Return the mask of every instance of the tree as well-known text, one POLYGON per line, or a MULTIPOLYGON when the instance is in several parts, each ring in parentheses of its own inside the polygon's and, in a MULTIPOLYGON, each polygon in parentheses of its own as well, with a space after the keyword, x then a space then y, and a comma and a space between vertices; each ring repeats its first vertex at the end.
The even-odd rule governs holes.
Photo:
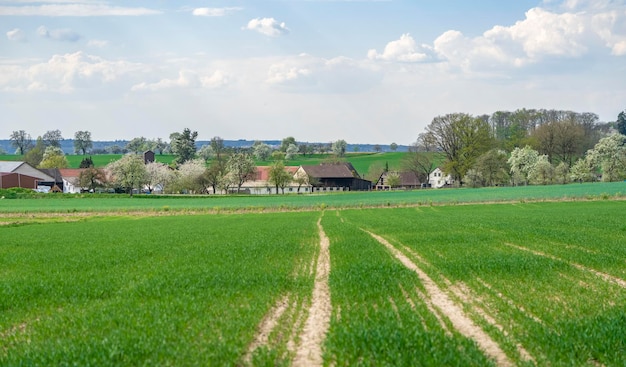
POLYGON ((91 133, 88 131, 77 131, 74 135, 74 149, 76 153, 82 152, 82 155, 85 155, 87 151, 93 147, 93 143, 91 137, 91 133))
POLYGON ((592 165, 589 158, 585 157, 580 159, 574 164, 570 170, 570 176, 571 180, 582 183, 583 182, 592 181, 594 176, 593 171, 592 165))
POLYGON ((79 184, 81 188, 86 188, 88 191, 93 192, 97 189, 105 186, 107 180, 106 175, 102 169, 98 169, 91 166, 82 171, 79 175, 79 184))
POLYGON ((380 145, 376 144, 373 148, 376 153, 380 153, 382 151, 382 147, 380 145))
POLYGON ((62 147, 61 146, 61 142, 63 139, 62 134, 60 130, 56 129, 57 130, 50 130, 46 132, 43 136, 44 143, 48 146, 62 147))
POLYGON ((164 141, 160 138, 157 138, 156 140, 152 142, 153 147, 152 148, 156 151, 157 151, 159 155, 162 155, 167 148, 168 148, 169 144, 164 141))
POLYGON ((292 183, 293 178, 291 174, 285 170, 285 166, 283 161, 278 161, 273 163, 270 167, 269 174, 269 182, 275 186, 276 190, 277 195, 279 187, 284 195, 284 189, 291 181, 292 183))
POLYGON ((253 147, 253 153, 256 159, 259 160, 264 161, 268 160, 271 154, 271 147, 268 145, 260 141, 255 143, 253 147))
POLYGON ((529 180, 528 181, 529 172, 539 159, 539 153, 528 145, 523 148, 515 148, 507 161, 510 167, 511 177, 514 185, 527 184, 529 180))
POLYGON ((381 161, 374 161, 369 167, 367 172, 365 175, 365 179, 370 181, 374 184, 376 184, 380 178, 383 173, 386 172, 386 164, 381 161))
POLYGON ((587 156, 592 166, 600 168, 602 175, 602 181, 608 182, 620 180, 626 175, 626 136, 618 133, 615 133, 602 139, 595 145, 593 149, 587 152, 587 156))
POLYGON ((429 134, 420 134, 416 142, 410 145, 407 153, 403 158, 401 163, 402 167, 405 171, 413 172, 421 182, 428 182, 431 173, 437 168, 435 156, 436 147, 432 138, 429 134))
POLYGON ((337 157, 344 157, 346 152, 347 146, 347 144, 345 140, 340 139, 334 142, 333 141, 332 148, 333 154, 337 157))
POLYGON ((236 153, 229 158, 227 165, 227 172, 231 175, 232 183, 237 186, 237 192, 239 192, 243 183, 253 178, 256 172, 256 167, 254 161, 251 156, 244 153, 236 153))
POLYGON ((87 168, 94 167, 94 163, 92 157, 89 157, 82 159, 80 163, 79 168, 87 168))
POLYGON ((387 185, 388 185, 392 188, 394 188, 399 187, 401 183, 401 179, 399 173, 397 172, 389 172, 387 175, 387 180, 386 178, 387 185))
POLYGON ((146 165, 146 180, 145 184, 147 189, 151 193, 156 189, 160 189, 161 192, 165 192, 167 185, 172 182, 174 178, 174 174, 168 165, 158 162, 151 162, 146 165))
POLYGON ((297 146, 297 143, 294 137, 290 136, 283 139, 282 140, 279 150, 285 153, 286 153, 288 147, 292 144, 297 146))
POLYGON ((426 129, 426 134, 429 135, 428 139, 432 141, 436 147, 444 153, 446 157, 443 170, 451 174, 454 180, 462 184, 462 179, 467 171, 473 166, 477 158, 483 153, 489 150, 493 145, 493 141, 489 125, 484 119, 472 117, 471 115, 459 113, 436 117, 426 129))
POLYGON ((294 158, 293 157, 298 153, 298 147, 294 144, 290 144, 287 148, 285 152, 285 159, 289 160, 294 158))
POLYGON ((197 193, 203 191, 204 187, 202 180, 202 176, 204 175, 206 168, 205 162, 201 159, 193 159, 187 161, 179 166, 178 171, 178 175, 176 185, 176 190, 191 193, 197 193))
POLYGON ((16 149, 16 153, 20 155, 24 155, 32 146, 32 139, 30 135, 24 130, 20 130, 16 131, 13 131, 10 136, 11 145, 16 149))
POLYGON ((553 163, 558 159, 565 162, 569 165, 571 165, 575 156, 584 153, 581 149, 584 138, 584 131, 583 127, 572 119, 561 121, 551 121, 540 126, 536 129, 534 134, 538 143, 538 151, 543 154, 547 154, 549 162, 553 163))
POLYGON ((224 142, 222 138, 218 136, 216 136, 211 139, 210 144, 212 150, 215 158, 217 160, 223 165, 225 150, 224 142))
POLYGON ((619 133, 623 135, 626 135, 626 109, 618 114, 618 117, 616 123, 616 127, 619 133))
POLYGON ((174 154, 177 155, 176 162, 178 164, 182 164, 189 160, 193 159, 195 157, 196 151, 195 141, 198 135, 197 131, 192 132, 189 128, 184 128, 182 133, 173 133, 170 135, 171 143, 171 147, 174 154))
POLYGON ((497 149, 492 149, 480 156, 474 165, 472 175, 473 186, 494 186, 506 183, 508 181, 509 177, 508 173, 509 169, 507 162, 507 154, 503 150, 497 149))
POLYGON ((391 151, 395 152, 398 148, 398 145, 394 142, 395 143, 391 143, 390 146, 391 151))
POLYGON ((552 183, 554 178, 554 168, 550 162, 547 155, 541 155, 534 165, 533 165, 529 171, 528 178, 532 183, 546 185, 552 183))
POLYGON ((130 153, 125 155, 120 159, 111 163, 107 167, 112 175, 114 184, 123 189, 132 196, 134 189, 140 189, 146 183, 146 169, 143 158, 139 155, 130 153))
POLYGON ((198 156, 208 162, 208 161, 212 159, 214 155, 213 150, 210 144, 206 144, 208 145, 203 145, 198 151, 198 156))
POLYGON ((567 184, 570 180, 570 169, 567 163, 566 163, 562 161, 555 168, 554 174, 556 181, 562 184, 567 184))
POLYGON ((42 160, 38 168, 67 168, 69 165, 64 153, 60 147, 52 146, 48 146, 45 150, 42 160))
POLYGON ((213 160, 210 165, 203 174, 202 181, 206 191, 208 192, 208 188, 210 187, 213 189, 213 193, 217 195, 218 188, 222 186, 222 181, 224 180, 225 172, 225 167, 223 163, 218 160, 213 160))
POLYGON ((38 137, 35 146, 28 150, 24 156, 24 161, 34 167, 40 166, 39 165, 43 159, 43 156, 46 148, 42 137, 38 137))
POLYGON ((148 140, 144 137, 140 137, 134 138, 126 144, 126 150, 130 152, 139 153, 146 151, 149 149, 149 144, 148 140))

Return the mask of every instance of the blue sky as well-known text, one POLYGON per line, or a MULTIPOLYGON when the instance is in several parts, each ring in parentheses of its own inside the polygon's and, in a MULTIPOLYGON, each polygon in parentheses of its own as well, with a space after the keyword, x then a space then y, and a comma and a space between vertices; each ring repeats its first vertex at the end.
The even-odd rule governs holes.
POLYGON ((597 113, 602 121, 612 121, 626 106, 626 2, 603 0, 484 0, 473 2, 462 0, 243 0, 199 1, 0 0, 0 103, 0 138, 7 138, 13 130, 24 129, 34 137, 57 128, 69 139, 78 130, 90 130, 95 140, 128 139, 139 136, 168 138, 170 133, 187 127, 197 131, 202 141, 218 135, 225 139, 280 139, 293 135, 298 141, 327 142, 343 139, 350 143, 411 144, 435 116, 457 112, 480 114, 523 108, 545 108, 597 113))

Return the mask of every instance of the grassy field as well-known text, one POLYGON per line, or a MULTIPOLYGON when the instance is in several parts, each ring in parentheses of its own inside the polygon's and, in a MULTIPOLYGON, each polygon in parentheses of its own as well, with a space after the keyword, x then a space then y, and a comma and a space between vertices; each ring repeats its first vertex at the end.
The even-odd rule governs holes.
MULTIPOLYGON (((378 162, 384 165, 386 162, 390 168, 400 168, 402 158, 406 154, 399 152, 388 152, 384 153, 348 153, 345 159, 353 164, 355 168, 361 175, 365 174, 374 162, 378 162)), ((96 167, 104 167, 109 163, 121 158, 122 154, 101 154, 99 155, 89 155, 85 156, 79 155, 66 155, 70 168, 78 168, 82 160, 86 157, 91 157, 96 167)), ((315 154, 304 157, 298 156, 293 159, 286 161, 286 165, 290 166, 311 165, 316 165, 328 160, 328 155, 315 154)), ((174 155, 157 155, 155 157, 156 161, 169 164, 175 159, 174 155)), ((0 161, 14 161, 23 160, 23 156, 17 155, 0 155, 0 161)), ((274 161, 257 161, 256 165, 271 165, 274 161)))
MULTIPOLYGON (((103 167, 113 161, 120 159, 123 156, 120 154, 100 154, 98 155, 66 155, 69 164, 69 168, 79 168, 81 161, 86 158, 91 157, 94 163, 95 167, 103 167)), ((155 161, 170 164, 175 157, 174 155, 155 155, 155 161)), ((19 161, 24 159, 24 157, 20 155, 0 155, 0 161, 19 161)))
POLYGON ((542 186, 449 189, 432 189, 407 191, 357 192, 327 194, 227 196, 223 195, 207 196, 164 196, 136 195, 132 197, 123 194, 117 195, 70 194, 54 195, 43 194, 33 198, 0 201, 0 213, 26 213, 49 212, 65 213, 78 212, 110 212, 127 211, 170 212, 189 212, 252 211, 333 208, 358 208, 367 207, 449 205, 484 202, 518 202, 544 200, 608 199, 624 197, 626 193, 626 182, 615 182, 611 183, 594 183, 542 186))
POLYGON ((622 200, 626 183, 369 193, 251 197, 76 197, 0 200, 0 280, 0 365, 76 365, 121 366, 175 365, 289 365, 306 352, 311 328, 323 328, 320 360, 324 365, 465 366, 511 365, 518 366, 621 366, 626 364, 626 202, 622 200), (328 324, 320 320, 316 289, 328 287, 328 324), (319 275, 325 235, 329 240, 328 280, 319 275))

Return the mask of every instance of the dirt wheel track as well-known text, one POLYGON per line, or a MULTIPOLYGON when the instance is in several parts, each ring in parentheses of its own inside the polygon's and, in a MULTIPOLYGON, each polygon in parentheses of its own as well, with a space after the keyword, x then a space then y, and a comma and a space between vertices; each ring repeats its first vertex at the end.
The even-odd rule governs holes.
POLYGON ((330 254, 329 250, 330 242, 322 228, 320 219, 318 223, 320 242, 320 251, 318 256, 313 293, 308 315, 292 365, 298 367, 314 367, 323 365, 322 352, 322 345, 329 327, 332 309, 330 299, 329 277, 330 269, 330 254))
POLYGON ((435 282, 412 261, 384 238, 373 233, 366 231, 375 239, 384 246, 405 266, 417 274, 425 288, 431 303, 435 306, 449 319, 456 330, 463 335, 474 340, 484 353, 495 360, 498 366, 508 367, 514 365, 502 350, 498 344, 483 330, 479 327, 464 313, 462 309, 451 300, 446 293, 437 286, 435 282))

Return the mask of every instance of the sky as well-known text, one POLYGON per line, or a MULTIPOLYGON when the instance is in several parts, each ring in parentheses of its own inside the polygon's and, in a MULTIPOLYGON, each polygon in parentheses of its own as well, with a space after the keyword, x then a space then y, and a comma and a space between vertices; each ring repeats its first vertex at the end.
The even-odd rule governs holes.
POLYGON ((626 109, 626 0, 258 0, 107 1, 95 0, 0 0, 0 97, 0 139, 8 139, 13 130, 26 130, 33 138, 58 128, 67 139, 80 130, 91 131, 93 140, 129 140, 136 137, 169 139, 170 134, 187 128, 198 132, 198 141, 220 136, 224 139, 277 140, 290 136, 302 142, 330 142, 342 139, 351 144, 412 144, 435 116, 460 112, 475 115, 526 108, 567 110, 598 113, 600 121, 614 121, 620 111, 626 109))

